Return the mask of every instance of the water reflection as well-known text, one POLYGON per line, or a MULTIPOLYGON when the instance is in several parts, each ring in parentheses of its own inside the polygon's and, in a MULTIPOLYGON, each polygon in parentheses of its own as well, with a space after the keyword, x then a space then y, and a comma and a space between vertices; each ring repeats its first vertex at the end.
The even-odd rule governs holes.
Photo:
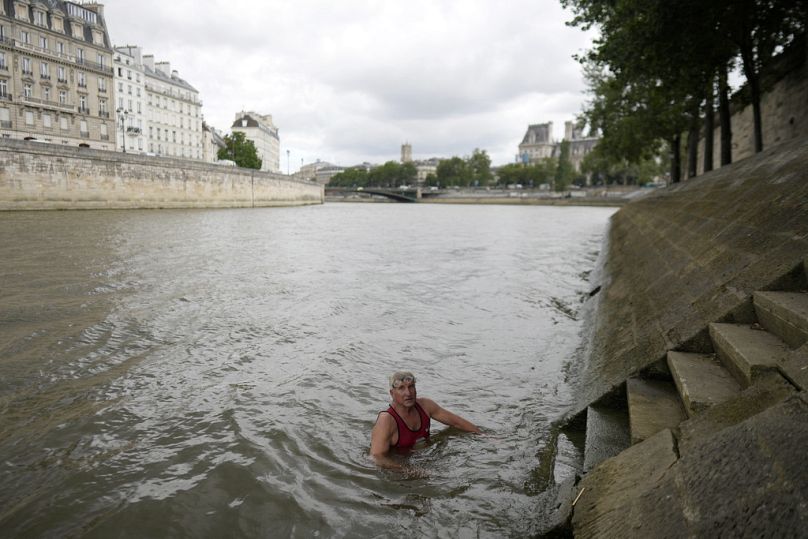
POLYGON ((15 534, 117 536, 390 536, 400 534, 503 536, 530 533, 536 529, 536 494, 527 486, 551 422, 570 399, 562 367, 577 345, 577 307, 587 287, 580 272, 592 267, 610 210, 588 208, 452 207, 380 204, 230 211, 16 213, 0 215, 6 238, 0 246, 2 374, 0 381, 0 527, 15 534), (484 437, 439 431, 430 446, 405 457, 407 472, 379 471, 366 455, 373 420, 386 406, 386 375, 402 365, 418 374, 420 392, 486 428, 484 437))

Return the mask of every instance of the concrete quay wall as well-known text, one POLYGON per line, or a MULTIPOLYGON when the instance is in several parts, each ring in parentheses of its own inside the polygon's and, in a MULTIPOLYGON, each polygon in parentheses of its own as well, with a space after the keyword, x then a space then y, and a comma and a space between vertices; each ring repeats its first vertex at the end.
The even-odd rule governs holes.
POLYGON ((630 376, 664 358, 667 350, 697 350, 710 340, 706 330, 708 323, 722 321, 744 321, 752 316, 751 296, 754 291, 777 289, 787 279, 801 279, 800 265, 808 256, 808 137, 802 137, 769 149, 754 156, 626 204, 613 217, 599 264, 591 279, 593 292, 584 309, 587 331, 576 375, 576 401, 570 415, 582 413, 587 406, 608 394, 630 376))
POLYGON ((0 143, 0 210, 132 209, 183 208, 220 208, 286 206, 322 204, 324 200, 323 187, 315 183, 290 179, 279 174, 169 158, 163 158, 62 146, 34 142, 3 139, 0 143))

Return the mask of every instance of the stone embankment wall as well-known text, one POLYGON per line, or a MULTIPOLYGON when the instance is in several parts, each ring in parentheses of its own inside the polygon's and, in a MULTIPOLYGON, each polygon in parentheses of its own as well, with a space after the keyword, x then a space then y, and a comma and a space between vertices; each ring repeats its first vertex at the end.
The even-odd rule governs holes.
POLYGON ((589 331, 582 356, 574 415, 622 384, 628 377, 664 358, 667 350, 699 349, 709 338, 706 332, 707 323, 744 318, 752 308, 751 296, 754 291, 776 289, 778 283, 808 257, 808 136, 770 148, 754 156, 631 202, 614 215, 598 271, 593 273, 593 289, 601 288, 586 304, 589 331))
POLYGON ((0 144, 0 210, 113 209, 190 208, 218 208, 284 206, 322 204, 324 200, 323 187, 315 183, 290 179, 278 174, 176 159, 152 157, 54 145, 28 141, 2 140, 0 144))
MULTIPOLYGON (((808 136, 808 63, 805 50, 792 51, 792 58, 784 59, 786 71, 762 96, 761 107, 764 149, 793 139, 808 136)), ((743 106, 739 103, 733 105, 731 120, 732 138, 732 160, 735 162, 754 155, 754 129, 753 110, 751 105, 743 106)), ((721 135, 719 122, 716 114, 713 142, 713 168, 720 168, 721 135)), ((704 140, 702 132, 699 148, 697 167, 699 175, 704 169, 704 140)), ((686 159, 685 136, 683 140, 683 155, 686 159)), ((683 170, 687 170, 685 163, 683 170)))

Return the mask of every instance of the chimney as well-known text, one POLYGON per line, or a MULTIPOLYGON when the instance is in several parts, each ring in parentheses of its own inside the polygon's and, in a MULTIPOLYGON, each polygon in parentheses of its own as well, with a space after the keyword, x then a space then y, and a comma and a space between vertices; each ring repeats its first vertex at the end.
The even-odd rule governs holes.
POLYGON ((176 70, 172 70, 171 73, 171 78, 173 79, 177 79, 179 78, 178 71, 176 70))
POLYGON ((103 18, 104 16, 104 5, 96 2, 91 2, 89 3, 82 4, 82 7, 94 12, 100 17, 103 18))
POLYGON ((156 62, 155 65, 156 70, 160 71, 161 72, 167 76, 170 76, 171 72, 171 67, 170 62, 162 61, 160 62, 156 62))
POLYGON ((566 121, 565 124, 565 133, 564 140, 566 140, 570 141, 574 139, 573 122, 571 121, 566 121))
POLYGON ((155 66, 154 57, 153 55, 144 55, 143 58, 143 65, 147 67, 152 70, 155 70, 155 66))

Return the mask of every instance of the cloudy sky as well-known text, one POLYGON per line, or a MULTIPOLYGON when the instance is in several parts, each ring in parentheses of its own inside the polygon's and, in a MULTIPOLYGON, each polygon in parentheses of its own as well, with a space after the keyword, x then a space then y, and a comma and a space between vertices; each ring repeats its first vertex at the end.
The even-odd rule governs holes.
POLYGON ((115 45, 139 45, 157 61, 165 60, 200 92, 207 122, 227 132, 238 110, 249 110, 272 115, 281 137, 281 169, 286 171, 288 150, 291 171, 317 159, 347 166, 366 161, 377 163, 399 159, 401 143, 411 142, 415 159, 469 155, 475 147, 487 150, 495 165, 512 162, 528 124, 552 121, 556 138, 563 136, 563 123, 578 114, 586 98, 581 68, 570 56, 589 47, 592 36, 564 25, 571 17, 556 0, 177 0, 102 0, 110 36, 115 45))

